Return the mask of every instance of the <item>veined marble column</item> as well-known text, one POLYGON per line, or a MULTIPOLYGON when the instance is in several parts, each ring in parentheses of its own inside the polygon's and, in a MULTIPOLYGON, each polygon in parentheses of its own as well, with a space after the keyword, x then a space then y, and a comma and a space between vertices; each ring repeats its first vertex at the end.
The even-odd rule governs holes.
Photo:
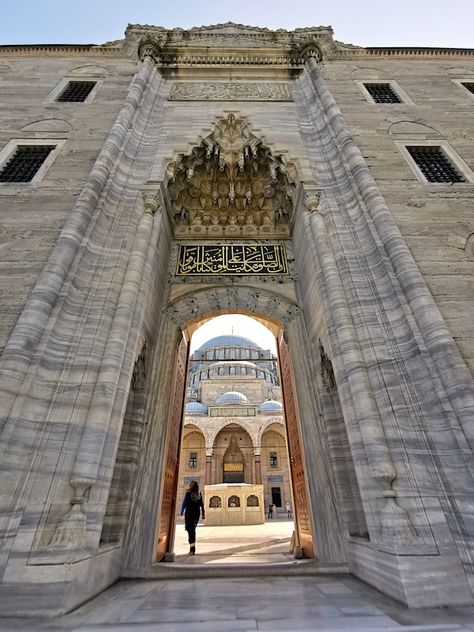
POLYGON ((336 261, 329 241, 323 216, 319 211, 319 193, 316 191, 306 194, 307 211, 305 211, 305 222, 311 235, 314 246, 314 254, 323 278, 327 301, 335 322, 339 348, 343 356, 350 389, 353 395, 352 399, 363 442, 371 476, 383 488, 382 495, 385 499, 382 515, 382 539, 387 539, 393 544, 405 546, 416 544, 416 534, 407 512, 396 503, 397 494, 393 487, 397 474, 391 456, 362 354, 360 349, 350 311, 339 274, 336 261))
POLYGON ((158 206, 157 193, 144 193, 144 211, 138 223, 130 257, 110 331, 84 429, 70 480, 70 484, 74 491, 71 501, 72 508, 59 524, 50 545, 51 549, 73 556, 86 544, 86 533, 87 517, 83 509, 86 491, 96 484, 118 384, 138 294, 142 280, 145 259, 153 231, 154 216, 158 206))
POLYGON ((25 375, 36 350, 74 259, 80 247, 82 239, 89 227, 93 215, 134 118, 155 67, 154 61, 151 56, 146 56, 138 72, 132 81, 126 98, 72 211, 69 215, 65 225, 51 254, 11 335, 2 355, 2 369, 5 373, 2 382, 4 392, 2 396, 2 409, 0 413, 0 429, 2 425, 2 418, 7 418, 18 391, 17 384, 27 389, 27 384, 20 379, 25 375), (8 377, 11 373, 12 386, 8 386, 8 377))
POLYGON ((474 384, 470 373, 411 253, 393 218, 362 154, 345 122, 341 112, 322 75, 316 59, 311 57, 306 60, 306 68, 314 88, 327 114, 328 120, 356 184, 359 193, 375 226, 378 236, 389 258, 427 348, 431 355, 440 380, 443 385, 462 428, 472 447, 474 447, 474 425, 472 421, 474 413, 474 384))

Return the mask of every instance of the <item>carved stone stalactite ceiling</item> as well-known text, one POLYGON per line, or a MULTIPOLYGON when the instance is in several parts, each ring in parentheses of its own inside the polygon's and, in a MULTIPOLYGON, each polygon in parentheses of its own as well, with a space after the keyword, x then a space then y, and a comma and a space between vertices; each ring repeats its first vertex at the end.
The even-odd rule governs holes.
POLYGON ((289 223, 292 212, 295 189, 296 169, 293 164, 285 161, 283 157, 274 155, 250 130, 247 122, 231 113, 226 118, 218 121, 213 132, 188 154, 170 166, 169 173, 168 191, 175 228, 176 237, 232 236, 289 237, 289 223))

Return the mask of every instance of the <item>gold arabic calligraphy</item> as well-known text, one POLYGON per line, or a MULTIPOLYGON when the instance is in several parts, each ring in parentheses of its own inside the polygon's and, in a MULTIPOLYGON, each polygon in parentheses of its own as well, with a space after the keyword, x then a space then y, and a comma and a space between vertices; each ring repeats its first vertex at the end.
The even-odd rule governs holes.
POLYGON ((207 244, 203 245, 180 245, 176 275, 205 275, 228 274, 251 275, 260 274, 288 274, 286 254, 283 244, 238 244, 216 245, 207 244))

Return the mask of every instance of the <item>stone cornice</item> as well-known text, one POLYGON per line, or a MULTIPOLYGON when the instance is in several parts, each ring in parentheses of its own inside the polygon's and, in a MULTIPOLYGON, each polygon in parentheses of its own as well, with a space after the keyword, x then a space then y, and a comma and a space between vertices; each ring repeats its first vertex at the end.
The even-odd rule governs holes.
POLYGON ((332 27, 328 26, 298 28, 293 30, 264 28, 227 22, 223 24, 194 27, 190 29, 175 28, 169 29, 160 26, 131 24, 127 26, 124 39, 107 42, 101 45, 85 44, 41 44, 0 46, 0 56, 60 56, 121 57, 136 58, 143 41, 153 42, 159 51, 156 61, 161 66, 170 68, 196 66, 272 66, 292 68, 302 67, 309 53, 325 61, 370 58, 413 58, 474 57, 474 49, 464 48, 420 47, 359 47, 334 40, 332 27))
POLYGON ((15 55, 22 56, 68 56, 72 55, 77 56, 114 56, 125 55, 121 46, 113 47, 104 45, 100 46, 92 44, 30 44, 28 45, 0 45, 0 56, 10 56, 15 55))
POLYGON ((457 56, 474 56, 474 49, 468 48, 452 48, 430 47, 367 47, 362 49, 364 52, 364 56, 394 56, 398 57, 401 56, 418 57, 423 56, 434 57, 457 56))

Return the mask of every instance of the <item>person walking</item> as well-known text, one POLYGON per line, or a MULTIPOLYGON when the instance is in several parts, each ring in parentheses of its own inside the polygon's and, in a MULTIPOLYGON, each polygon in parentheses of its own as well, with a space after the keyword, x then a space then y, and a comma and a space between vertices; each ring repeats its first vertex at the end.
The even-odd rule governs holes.
POLYGON ((182 517, 184 512, 185 524, 185 529, 188 533, 188 540, 190 547, 190 555, 195 555, 196 535, 196 528, 199 521, 200 513, 205 520, 205 511, 202 496, 199 490, 199 486, 196 480, 190 482, 188 489, 185 494, 182 505, 180 514, 182 517))
POLYGON ((286 502, 286 506, 287 516, 288 518, 292 518, 291 511, 291 507, 289 502, 286 502))
POLYGON ((272 502, 269 502, 268 509, 268 519, 274 518, 273 517, 273 508, 274 506, 272 502))

